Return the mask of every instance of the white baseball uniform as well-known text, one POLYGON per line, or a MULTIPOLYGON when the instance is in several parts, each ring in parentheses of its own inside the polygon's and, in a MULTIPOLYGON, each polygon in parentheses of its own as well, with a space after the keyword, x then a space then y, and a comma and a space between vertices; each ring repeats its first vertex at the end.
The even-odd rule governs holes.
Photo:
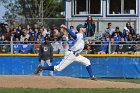
POLYGON ((91 64, 89 60, 89 59, 86 58, 80 55, 79 55, 82 51, 84 47, 85 43, 84 42, 84 34, 80 33, 78 33, 77 35, 76 33, 77 39, 75 41, 74 45, 67 51, 66 51, 64 55, 64 59, 61 60, 63 61, 59 62, 61 63, 56 66, 54 66, 54 71, 61 71, 62 70, 75 61, 84 65, 87 66, 91 65, 91 64))
MULTIPOLYGON (((76 34, 72 32, 73 31, 68 28, 66 28, 66 29, 71 36, 75 39, 75 43, 74 44, 69 50, 65 52, 64 57, 60 63, 61 64, 59 64, 55 66, 47 66, 47 67, 39 65, 36 71, 35 70, 35 74, 40 73, 38 72, 42 70, 40 69, 44 70, 59 71, 63 70, 65 68, 72 63, 76 61, 77 62, 82 64, 85 65, 91 79, 92 80, 96 80, 96 79, 93 74, 91 64, 89 60, 89 59, 86 58, 80 55, 80 54, 83 49, 85 44, 84 43, 84 36, 85 38, 84 34, 80 33, 76 34)), ((77 26, 78 32, 80 28, 84 28, 85 27, 81 24, 80 24, 77 26)))

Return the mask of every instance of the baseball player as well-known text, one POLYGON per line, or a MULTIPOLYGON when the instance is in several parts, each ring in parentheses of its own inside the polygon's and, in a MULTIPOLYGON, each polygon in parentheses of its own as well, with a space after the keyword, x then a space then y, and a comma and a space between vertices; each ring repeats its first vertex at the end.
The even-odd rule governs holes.
MULTIPOLYGON (((43 39, 46 41, 40 45, 39 58, 40 63, 43 67, 46 63, 46 65, 51 66, 52 65, 53 55, 53 48, 51 44, 52 43, 50 43, 48 38, 43 39)), ((52 76, 53 76, 53 71, 50 71, 49 75, 52 76)), ((43 76, 43 71, 41 71, 40 74, 40 76, 43 76)))
POLYGON ((61 64, 59 64, 55 66, 46 66, 38 65, 38 67, 35 72, 35 74, 37 74, 41 71, 44 70, 59 71, 63 70, 65 68, 72 63, 76 61, 77 62, 81 64, 85 65, 86 68, 88 73, 89 73, 90 79, 92 80, 96 80, 96 79, 93 74, 91 66, 90 60, 80 55, 80 53, 81 53, 83 49, 85 44, 84 43, 85 34, 84 34, 86 30, 87 29, 83 26, 85 25, 80 24, 76 27, 78 32, 77 34, 73 33, 73 31, 66 26, 62 24, 60 27, 65 28, 69 34, 73 37, 74 40, 75 38, 75 42, 73 46, 65 52, 64 57, 60 63, 61 64))

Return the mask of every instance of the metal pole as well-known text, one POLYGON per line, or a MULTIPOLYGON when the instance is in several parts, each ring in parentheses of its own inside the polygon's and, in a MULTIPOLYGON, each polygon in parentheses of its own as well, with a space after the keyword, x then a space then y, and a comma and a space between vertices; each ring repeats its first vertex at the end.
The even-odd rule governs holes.
POLYGON ((44 13, 43 8, 43 0, 41 1, 42 5, 41 3, 42 7, 42 26, 43 24, 43 16, 44 18, 43 11, 44 13))
POLYGON ((13 36, 11 36, 11 43, 10 41, 11 45, 10 43, 11 47, 11 54, 13 54, 13 36))
POLYGON ((108 53, 110 54, 111 52, 111 41, 109 41, 108 53))

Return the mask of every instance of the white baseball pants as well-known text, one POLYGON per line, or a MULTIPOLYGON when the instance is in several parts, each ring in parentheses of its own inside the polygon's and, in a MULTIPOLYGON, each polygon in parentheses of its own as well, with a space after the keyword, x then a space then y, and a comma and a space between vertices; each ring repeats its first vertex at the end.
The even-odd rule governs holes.
POLYGON ((83 65, 87 66, 91 65, 91 64, 89 60, 88 58, 87 60, 87 58, 80 55, 79 56, 75 56, 73 52, 71 51, 66 51, 64 57, 60 63, 61 64, 59 64, 56 66, 54 66, 54 71, 61 71, 69 65, 75 61, 83 65))

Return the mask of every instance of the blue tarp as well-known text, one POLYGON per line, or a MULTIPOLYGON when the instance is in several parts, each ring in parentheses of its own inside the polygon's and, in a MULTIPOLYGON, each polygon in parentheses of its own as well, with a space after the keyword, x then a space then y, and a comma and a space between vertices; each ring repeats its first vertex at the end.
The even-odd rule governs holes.
MULTIPOLYGON (((140 58, 136 57, 100 57, 89 57, 90 60, 92 64, 93 71, 96 77, 102 77, 119 78, 140 78, 140 58)), ((7 56, 1 56, 0 59, 0 75, 33 75, 34 70, 36 69, 39 63, 38 61, 38 57, 20 57, 12 56, 5 57, 7 56)), ((60 72, 54 72, 54 75, 60 76, 64 76, 81 77, 88 77, 88 74, 85 68, 85 67, 80 64, 78 64, 75 62, 70 65, 62 71, 60 72)), ((61 62, 62 57, 55 57, 53 61, 53 65, 59 64, 60 60, 61 62)), ((44 74, 47 75, 48 75, 48 71, 45 71, 44 74)))

